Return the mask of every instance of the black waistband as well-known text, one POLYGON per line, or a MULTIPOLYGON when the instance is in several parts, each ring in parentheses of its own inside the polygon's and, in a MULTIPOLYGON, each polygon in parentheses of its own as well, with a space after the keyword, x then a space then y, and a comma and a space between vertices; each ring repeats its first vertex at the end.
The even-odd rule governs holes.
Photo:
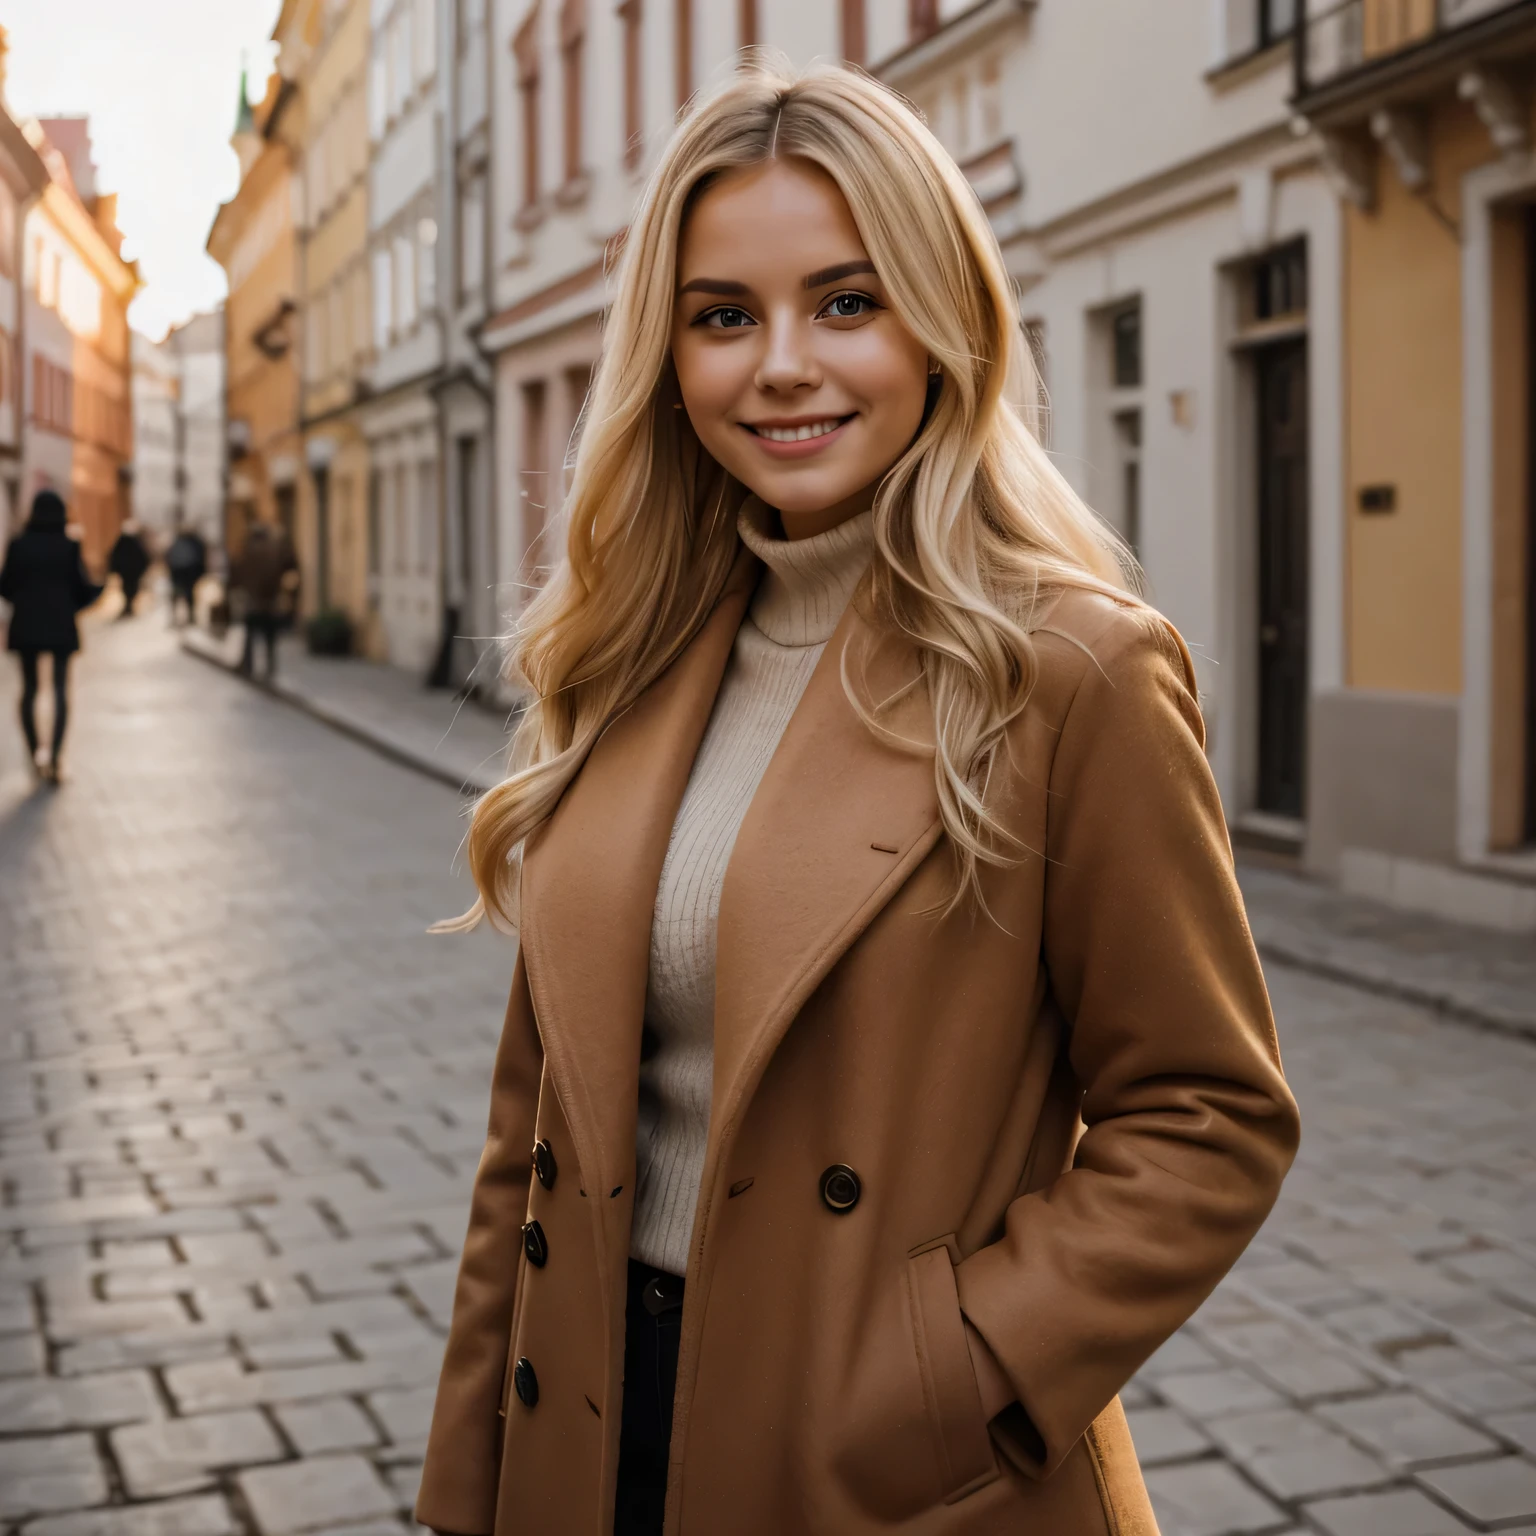
POLYGON ((657 1317, 678 1310, 683 1306, 685 1285, 683 1278, 633 1259, 628 1262, 631 1294, 638 1292, 640 1302, 650 1316, 657 1317))

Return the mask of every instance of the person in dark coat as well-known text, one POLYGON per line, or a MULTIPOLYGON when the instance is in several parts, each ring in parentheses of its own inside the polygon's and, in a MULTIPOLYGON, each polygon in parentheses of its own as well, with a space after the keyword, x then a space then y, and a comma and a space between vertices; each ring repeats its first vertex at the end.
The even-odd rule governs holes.
POLYGON ((194 604, 196 586, 207 572, 208 558, 206 542, 196 530, 183 526, 172 541, 165 558, 172 589, 172 624, 181 623, 181 609, 185 607, 186 621, 190 622, 195 615, 194 604))
POLYGON ((292 542, 283 527, 256 521, 247 534, 245 547, 235 567, 233 585, 245 594, 245 637, 241 669, 248 677, 253 672, 256 638, 261 636, 265 644, 268 682, 275 676, 277 634, 292 601, 297 578, 298 565, 292 542))
POLYGON ((34 499, 30 518, 23 531, 10 541, 0 573, 0 597, 12 606, 7 645, 20 659, 23 681, 20 718, 34 768, 55 783, 59 782, 61 753, 67 721, 67 679, 69 659, 80 647, 76 613, 95 601, 103 590, 87 574, 79 544, 66 533, 66 505, 54 491, 42 490, 34 499), (44 652, 51 655, 55 704, 51 755, 46 769, 39 768, 35 709, 39 678, 39 659, 44 652))
POLYGON ((119 618, 131 617, 142 579, 150 564, 149 554, 135 524, 129 522, 124 525, 109 555, 109 571, 120 579, 125 604, 119 618))

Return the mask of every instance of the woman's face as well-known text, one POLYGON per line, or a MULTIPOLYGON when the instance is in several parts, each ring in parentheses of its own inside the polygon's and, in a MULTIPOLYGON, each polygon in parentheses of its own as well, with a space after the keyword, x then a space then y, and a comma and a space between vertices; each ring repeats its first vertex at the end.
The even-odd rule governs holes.
POLYGON ((927 395, 927 352, 892 312, 841 192, 827 174, 802 159, 783 159, 725 174, 698 199, 682 231, 672 351, 685 409, 705 450, 781 516, 786 535, 797 539, 830 528, 870 506, 880 479, 908 446, 920 427, 927 395))

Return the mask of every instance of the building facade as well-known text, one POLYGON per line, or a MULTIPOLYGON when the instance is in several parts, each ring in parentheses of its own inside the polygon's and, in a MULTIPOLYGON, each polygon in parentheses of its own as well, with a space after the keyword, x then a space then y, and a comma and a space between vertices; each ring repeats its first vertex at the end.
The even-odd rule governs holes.
POLYGON ((1353 0, 1308 8, 1295 43, 1295 110, 1327 157, 1343 225, 1341 287, 1344 333, 1341 589, 1336 595, 1343 664, 1312 699, 1314 812, 1308 824, 1308 857, 1356 890, 1452 915, 1536 931, 1536 496, 1531 449, 1536 378, 1536 163, 1528 77, 1536 52, 1536 7, 1511 0, 1452 0, 1410 5, 1353 0))
POLYGON ((25 214, 22 274, 24 418, 21 483, 24 501, 46 486, 64 495, 89 564, 100 572, 121 525, 131 513, 132 411, 130 333, 126 312, 140 285, 136 268, 121 256, 122 235, 116 224, 116 196, 98 191, 86 118, 61 118, 29 123, 28 136, 48 173, 48 183, 25 214))
MULTIPOLYGON (((232 143, 240 162, 241 181, 234 197, 218 209, 206 247, 228 276, 228 295, 224 306, 225 414, 229 471, 222 544, 234 554, 243 547, 245 531, 256 520, 280 524, 295 536, 302 444, 299 423, 299 382, 297 338, 298 279, 293 211, 293 169, 302 134, 301 105, 293 83, 274 70, 259 106, 249 106, 243 75, 232 143)), ((294 7, 286 4, 279 25, 294 7)))
POLYGON ((194 529, 214 548, 222 537, 225 463, 224 398, 224 319, 221 307, 195 315, 170 331, 158 344, 138 332, 132 335, 134 424, 134 511, 161 551, 182 527, 194 529))
POLYGON ((179 386, 174 360, 146 336, 136 331, 131 334, 133 426, 133 502, 135 516, 141 524, 152 549, 162 551, 174 535, 177 518, 177 497, 179 386))
POLYGON ((226 468, 226 435, 224 415, 225 373, 225 319, 222 306, 196 314, 169 332, 160 348, 173 359, 178 385, 177 442, 178 497, 175 526, 186 526, 200 533, 211 548, 218 547, 222 532, 226 468))
POLYGON ((4 104, 5 34, 0 27, 0 538, 4 536, 24 518, 22 479, 25 374, 24 317, 25 223, 31 206, 48 184, 48 173, 38 153, 4 104))
POLYGON ((438 291, 439 188, 443 174, 441 116, 442 0, 372 0, 368 90, 370 157, 367 194, 372 307, 372 362, 368 375, 369 401, 360 414, 373 476, 371 503, 377 600, 385 654, 393 664, 424 674, 432 670, 444 646, 442 476, 441 434, 436 389, 444 368, 445 346, 438 291))
POLYGON ((305 472, 301 480, 299 549, 312 577, 305 596, 308 609, 339 608, 352 622, 356 647, 368 654, 383 653, 383 632, 378 621, 368 444, 359 420, 369 391, 367 376, 372 351, 370 278, 368 260, 368 158, 367 85, 370 31, 370 0, 307 0, 314 21, 296 12, 278 68, 298 80, 304 99, 306 128, 301 166, 299 252, 303 346, 302 406, 305 472), (312 48, 303 43, 312 30, 316 35, 312 48))

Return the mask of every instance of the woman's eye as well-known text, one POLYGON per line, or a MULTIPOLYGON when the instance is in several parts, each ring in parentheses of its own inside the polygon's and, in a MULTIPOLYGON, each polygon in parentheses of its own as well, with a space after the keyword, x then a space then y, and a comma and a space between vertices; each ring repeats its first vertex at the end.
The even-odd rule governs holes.
POLYGON ((718 328, 727 329, 741 328, 755 323, 747 312, 739 308, 729 307, 720 307, 706 313, 701 319, 704 324, 718 328))
POLYGON ((850 292, 835 296, 826 306, 824 313, 832 318, 859 318, 871 312, 877 307, 872 299, 862 293, 850 292))

